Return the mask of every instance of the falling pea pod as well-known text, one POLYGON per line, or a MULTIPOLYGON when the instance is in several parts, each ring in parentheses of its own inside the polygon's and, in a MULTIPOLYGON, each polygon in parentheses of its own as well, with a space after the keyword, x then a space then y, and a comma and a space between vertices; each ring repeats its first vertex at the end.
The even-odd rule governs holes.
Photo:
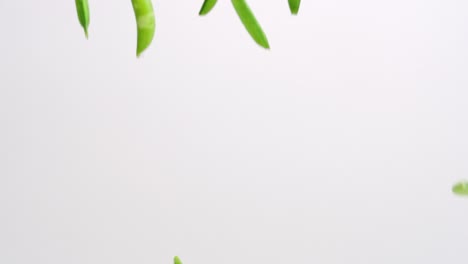
POLYGON ((289 6, 290 10, 293 15, 297 15, 298 13, 301 1, 302 0, 288 0, 289 4, 289 6))
POLYGON ((458 195, 464 196, 468 196, 468 181, 464 181, 466 182, 460 182, 453 185, 452 189, 453 193, 457 194, 458 195))
POLYGON ((138 58, 149 46, 152 42, 154 36, 156 25, 154 12, 153 7, 151 0, 132 0, 132 4, 134 11, 136 20, 137 28, 137 49, 136 53, 138 58))
POLYGON ((270 48, 267 37, 266 36, 260 25, 256 19, 253 13, 248 5, 245 0, 231 0, 232 4, 244 26, 250 35, 254 40, 258 44, 262 47, 266 49, 270 48))
POLYGON ((213 8, 216 5, 217 1, 218 0, 205 0, 199 12, 199 15, 202 16, 208 14, 213 8))
POLYGON ((75 0, 76 8, 77 13, 79 22, 83 29, 85 34, 86 38, 88 38, 88 29, 90 21, 90 17, 89 6, 88 0, 75 0))
POLYGON ((175 256, 174 259, 174 264, 182 264, 182 262, 178 256, 175 256))

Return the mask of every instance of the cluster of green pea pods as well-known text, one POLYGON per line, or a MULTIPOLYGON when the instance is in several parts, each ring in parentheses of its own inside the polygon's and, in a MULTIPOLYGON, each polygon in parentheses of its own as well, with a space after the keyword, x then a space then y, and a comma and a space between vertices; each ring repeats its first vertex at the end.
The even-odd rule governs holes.
MULTIPOLYGON (((137 45, 136 54, 138 58, 151 44, 154 36, 156 24, 152 1, 150 0, 131 0, 136 19, 137 29, 137 45)), ((231 0, 232 4, 242 23, 247 31, 255 42, 262 47, 266 49, 270 48, 268 40, 262 28, 258 22, 246 1, 247 0, 231 0)), ((86 37, 88 37, 88 29, 90 21, 90 14, 88 0, 75 0, 78 17, 80 23, 84 30, 86 37)), ((468 181, 455 183, 452 188, 453 193, 463 196, 468 196, 468 181)), ((217 2, 217 0, 204 0, 203 4, 199 12, 200 17, 207 14, 213 9, 217 2)), ((290 11, 292 15, 297 15, 300 7, 301 0, 288 0, 290 11)))
MULTIPOLYGON (((136 54, 138 58, 151 44, 154 36, 156 25, 154 12, 152 2, 151 0, 131 0, 136 20, 137 28, 137 49, 136 54)), ((230 0, 236 12, 245 28, 255 42, 262 47, 266 49, 270 48, 268 40, 262 28, 245 0, 230 0)), ((80 23, 84 30, 86 36, 88 39, 88 29, 90 22, 90 13, 88 0, 75 0, 78 17, 80 23)), ((204 0, 203 4, 199 12, 200 17, 207 14, 213 9, 217 2, 217 0, 204 0)), ((290 11, 292 15, 297 15, 298 13, 301 0, 288 0, 290 11)))

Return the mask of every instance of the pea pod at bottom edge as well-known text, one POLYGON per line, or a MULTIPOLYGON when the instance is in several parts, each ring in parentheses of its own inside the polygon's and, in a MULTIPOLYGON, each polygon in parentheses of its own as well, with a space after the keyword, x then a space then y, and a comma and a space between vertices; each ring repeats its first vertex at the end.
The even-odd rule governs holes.
POLYGON ((182 264, 182 262, 178 256, 175 256, 174 259, 174 264, 182 264))
POLYGON ((132 0, 132 4, 134 11, 137 27, 137 49, 136 53, 138 57, 150 46, 154 37, 155 30, 156 24, 153 6, 151 0, 132 0))
POLYGON ((250 35, 255 41, 259 45, 266 49, 270 49, 269 43, 267 38, 263 30, 245 0, 231 0, 232 4, 244 26, 250 35))

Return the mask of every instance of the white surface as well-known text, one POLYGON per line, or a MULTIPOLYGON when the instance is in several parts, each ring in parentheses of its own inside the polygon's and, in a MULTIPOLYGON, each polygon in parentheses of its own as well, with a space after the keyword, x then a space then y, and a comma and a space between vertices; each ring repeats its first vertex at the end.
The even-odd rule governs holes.
POLYGON ((171 264, 173 255, 179 255, 186 264, 278 264, 289 263, 352 264, 420 264, 465 263, 468 250, 468 200, 452 196, 451 184, 468 176, 468 36, 467 0, 396 0, 392 1, 348 0, 303 1, 299 17, 290 17, 286 0, 249 2, 268 35, 272 48, 269 53, 257 47, 245 32, 228 1, 221 1, 208 17, 196 17, 202 1, 155 1, 157 28, 155 43, 140 60, 135 58, 135 26, 130 1, 91 1, 90 39, 86 41, 75 14, 74 1, 1 1, 0 40, 0 264, 95 264, 146 263, 171 264))

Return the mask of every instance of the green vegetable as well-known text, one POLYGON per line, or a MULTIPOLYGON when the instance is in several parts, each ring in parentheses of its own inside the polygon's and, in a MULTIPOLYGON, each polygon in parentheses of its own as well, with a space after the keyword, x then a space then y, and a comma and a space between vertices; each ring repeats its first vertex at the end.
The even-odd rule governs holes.
POLYGON ((75 0, 76 8, 79 21, 80 24, 84 30, 86 38, 88 38, 88 29, 90 21, 90 17, 89 6, 88 0, 75 0))
POLYGON ((149 47, 152 42, 154 36, 155 30, 156 25, 154 12, 153 7, 151 0, 132 0, 132 3, 135 15, 137 26, 137 57, 139 57, 143 51, 145 51, 149 47))
POLYGON ((290 10, 293 15, 297 15, 298 13, 301 1, 302 0, 288 0, 289 2, 289 6, 290 10))
POLYGON ((460 182, 455 184, 452 188, 453 193, 458 194, 456 195, 468 196, 468 181, 464 181, 466 182, 460 182))
MULTIPOLYGON (((137 29, 137 35, 136 56, 139 57, 153 42, 156 27, 156 23, 152 0, 131 0, 136 21, 137 29)), ((230 0, 237 14, 245 28, 253 40, 260 46, 266 49, 271 49, 265 33, 256 18, 254 14, 245 0, 230 0)), ((88 0, 75 0, 76 8, 79 22, 84 30, 87 39, 88 37, 88 30, 90 22, 90 14, 88 0)), ((198 15, 203 16, 211 12, 219 0, 204 0, 198 15)), ((290 10, 293 15, 297 15, 300 7, 301 0, 288 0, 290 10)))
POLYGON ((216 5, 217 1, 218 0, 205 0, 202 6, 200 12, 199 10, 199 15, 202 16, 208 14, 213 8, 216 5))
POLYGON ((182 264, 182 262, 178 256, 175 256, 174 259, 174 264, 182 264))
POLYGON ((270 48, 267 38, 261 27, 255 17, 253 13, 248 5, 245 0, 231 0, 232 3, 241 21, 245 27, 248 32, 255 41, 258 44, 262 47, 266 49, 270 48))

